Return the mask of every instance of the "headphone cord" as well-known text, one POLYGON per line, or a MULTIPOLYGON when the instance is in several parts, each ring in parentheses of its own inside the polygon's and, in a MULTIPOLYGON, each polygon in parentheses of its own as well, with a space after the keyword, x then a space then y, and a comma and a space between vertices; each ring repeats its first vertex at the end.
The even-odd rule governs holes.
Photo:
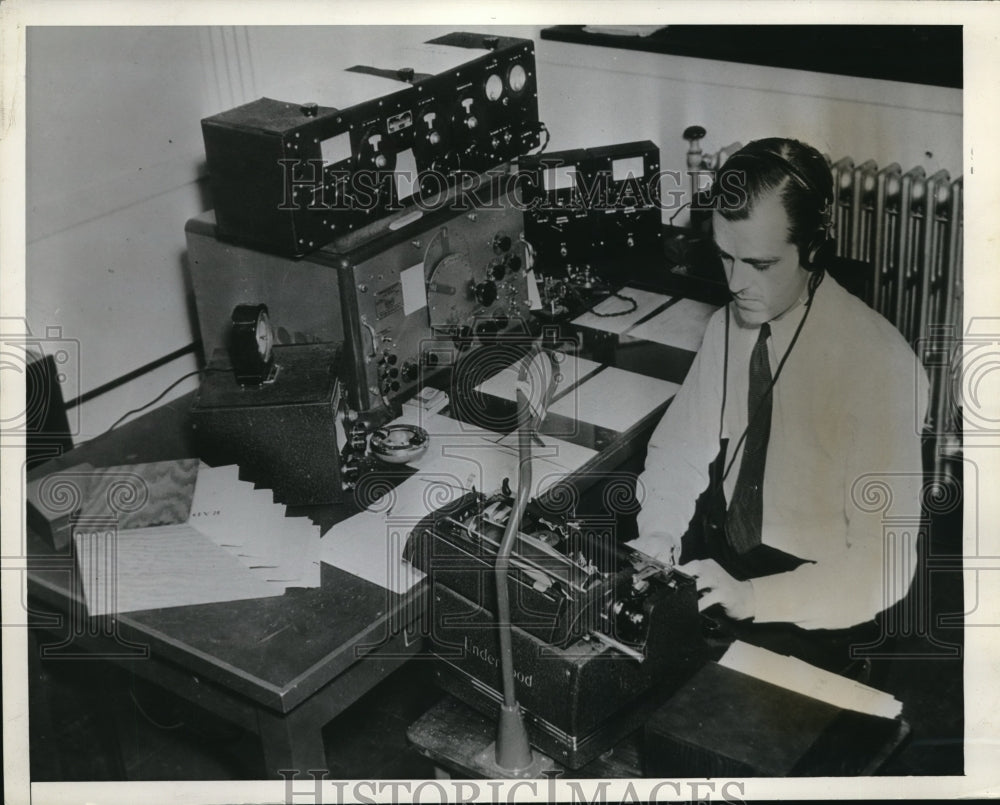
POLYGON ((631 306, 625 310, 609 313, 603 313, 596 310, 596 307, 591 309, 591 312, 598 317, 607 318, 621 316, 630 314, 638 309, 638 303, 634 298, 623 294, 617 291, 610 291, 609 297, 614 297, 629 303, 631 306))
MULTIPOLYGON (((723 483, 730 473, 736 458, 747 436, 750 427, 760 413, 764 402, 770 395, 798 339, 810 312, 816 291, 823 280, 826 272, 818 271, 810 276, 808 283, 808 296, 805 304, 806 309, 796 328, 792 338, 779 363, 776 371, 765 392, 750 417, 735 447, 721 479, 723 483)), ((720 441, 722 430, 722 420, 724 416, 725 407, 728 364, 729 338, 729 309, 727 304, 726 313, 726 345, 724 363, 723 409, 720 418, 720 441)))

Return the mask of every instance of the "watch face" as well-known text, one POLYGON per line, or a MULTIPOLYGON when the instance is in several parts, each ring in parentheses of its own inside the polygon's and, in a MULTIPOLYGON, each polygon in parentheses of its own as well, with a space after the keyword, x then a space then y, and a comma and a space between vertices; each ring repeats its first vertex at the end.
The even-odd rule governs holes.
POLYGON ((256 337, 259 355, 265 362, 270 360, 271 352, 273 344, 273 335, 268 316, 265 312, 261 311, 257 318, 256 329, 256 337))

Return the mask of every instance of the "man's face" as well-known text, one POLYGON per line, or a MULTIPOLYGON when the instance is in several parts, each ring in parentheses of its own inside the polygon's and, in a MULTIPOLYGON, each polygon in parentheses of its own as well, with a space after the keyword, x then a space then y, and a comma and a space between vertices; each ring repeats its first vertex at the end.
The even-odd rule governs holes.
POLYGON ((725 220, 718 212, 713 214, 714 239, 724 266, 729 287, 734 296, 734 307, 740 325, 757 327, 789 310, 801 297, 806 287, 809 274, 800 265, 798 248, 788 241, 789 222, 776 192, 759 198, 748 218, 734 221, 725 220))

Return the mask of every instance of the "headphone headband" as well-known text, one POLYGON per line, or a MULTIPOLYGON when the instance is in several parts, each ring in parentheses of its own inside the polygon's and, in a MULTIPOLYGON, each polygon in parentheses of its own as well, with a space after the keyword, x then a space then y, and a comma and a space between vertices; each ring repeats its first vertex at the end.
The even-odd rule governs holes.
POLYGON ((820 238, 813 236, 812 240, 804 250, 806 267, 811 268, 815 267, 818 255, 826 244, 833 239, 833 210, 832 197, 818 188, 809 178, 786 157, 769 147, 762 147, 756 150, 751 150, 754 142, 734 154, 732 158, 743 157, 762 159, 768 158, 780 165, 784 173, 806 192, 822 199, 822 205, 817 210, 820 217, 820 223, 816 230, 820 238))

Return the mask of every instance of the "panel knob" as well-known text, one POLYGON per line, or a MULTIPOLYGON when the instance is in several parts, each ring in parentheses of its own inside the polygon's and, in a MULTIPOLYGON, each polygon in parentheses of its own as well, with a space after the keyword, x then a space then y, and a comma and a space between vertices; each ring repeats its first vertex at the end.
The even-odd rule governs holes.
POLYGON ((408 361, 403 364, 400 374, 401 379, 405 382, 409 383, 417 379, 418 367, 413 363, 408 361))
POLYGON ((476 299, 481 305, 486 306, 492 305, 496 300, 498 292, 496 284, 492 281, 486 281, 476 285, 474 289, 474 294, 476 299))
POLYGON ((509 251, 512 244, 511 238, 507 235, 497 233, 494 237, 492 243, 493 251, 498 254, 501 254, 509 251))

